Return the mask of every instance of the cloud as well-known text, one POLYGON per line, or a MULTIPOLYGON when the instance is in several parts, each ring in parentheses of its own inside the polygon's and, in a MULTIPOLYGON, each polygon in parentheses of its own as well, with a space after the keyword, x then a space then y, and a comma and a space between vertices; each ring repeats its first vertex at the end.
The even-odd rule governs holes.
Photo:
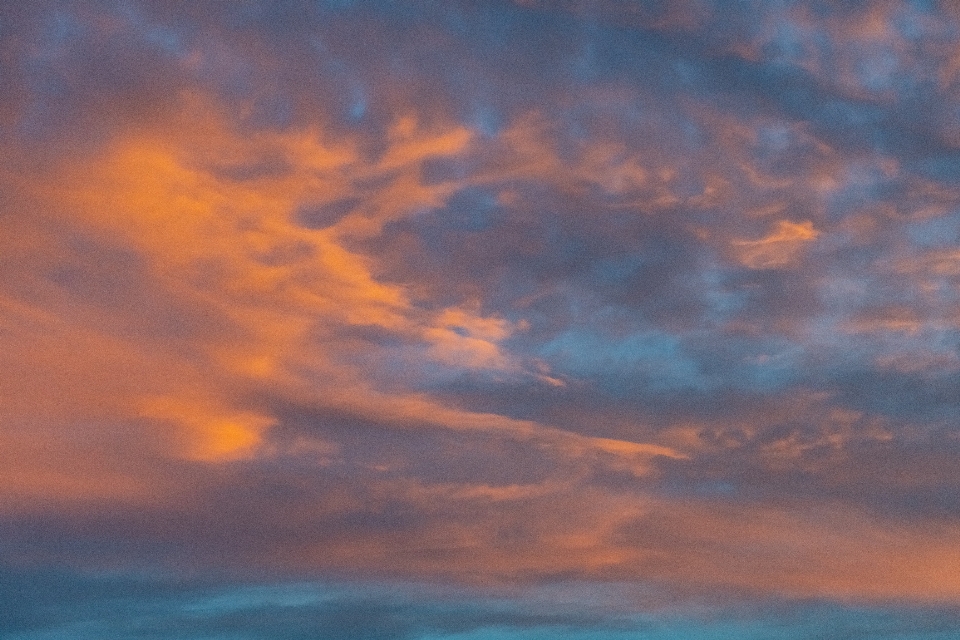
MULTIPOLYGON (((484 595, 460 589, 442 591, 425 585, 368 584, 361 587, 335 583, 317 584, 293 583, 230 586, 135 577, 93 579, 69 573, 4 571, 3 585, 18 583, 33 597, 21 598, 22 591, 9 593, 19 606, 17 613, 0 618, 1 630, 15 638, 87 637, 120 633, 132 638, 165 637, 179 639, 198 638, 226 631, 238 637, 265 640, 314 637, 318 633, 335 633, 337 637, 407 639, 496 637, 524 640, 562 633, 566 637, 620 640, 638 635, 661 640, 682 636, 704 638, 726 633, 753 639, 777 633, 786 638, 803 638, 814 632, 826 638, 861 637, 882 634, 894 637, 932 639, 946 637, 956 624, 956 612, 948 609, 893 610, 847 607, 811 602, 794 605, 768 601, 769 613, 747 607, 733 614, 720 614, 708 604, 682 615, 667 608, 641 617, 595 606, 592 601, 605 590, 582 585, 561 590, 548 588, 525 592, 519 599, 484 595), (53 595, 60 600, 60 606, 54 606, 53 595)), ((631 590, 621 585, 606 588, 609 594, 629 595, 631 590)))
MULTIPOLYGON (((247 578, 470 584, 478 593, 584 582, 658 590, 683 603, 719 600, 721 609, 769 595, 786 600, 953 606, 960 586, 946 568, 956 563, 957 272, 956 12, 943 3, 862 3, 426 2, 413 7, 387 2, 249 3, 203 8, 165 2, 33 4, 0 10, 0 138, 0 347, 0 541, 21 568, 72 567, 88 576, 119 570, 157 570, 176 577, 219 576, 225 593, 247 578)), ((300 619, 368 637, 482 636, 498 626, 535 637, 543 629, 617 634, 637 631, 608 616, 455 614, 410 602, 383 604, 385 596, 289 606, 270 599, 202 616, 164 592, 123 606, 151 632, 184 633, 184 620, 240 633, 259 615, 286 629, 300 619)), ((860 612, 841 615, 853 634, 924 627, 916 613, 891 621, 860 612)), ((44 613, 28 607, 15 633, 39 633, 44 613)), ((63 611, 70 633, 82 634, 82 614, 63 611)), ((629 605, 631 616, 654 606, 641 598, 629 605)), ((11 583, 47 580, 14 572, 11 583)), ((203 608, 207 594, 182 597, 203 608)), ((135 634, 129 619, 108 622, 135 634)))
POLYGON ((740 240, 735 242, 741 261, 750 268, 768 268, 788 265, 795 257, 805 243, 816 239, 818 233, 809 220, 797 223, 782 220, 777 222, 776 228, 769 235, 757 240, 740 240))

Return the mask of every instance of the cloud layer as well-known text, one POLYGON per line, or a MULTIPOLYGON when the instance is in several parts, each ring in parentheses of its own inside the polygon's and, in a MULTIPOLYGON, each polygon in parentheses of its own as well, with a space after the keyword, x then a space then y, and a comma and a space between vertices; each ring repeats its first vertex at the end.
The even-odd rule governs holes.
MULTIPOLYGON (((0 8, 0 451, 0 553, 6 584, 100 580, 103 576, 170 577, 162 594, 144 593, 153 630, 181 624, 185 603, 259 583, 272 594, 315 584, 369 585, 370 597, 283 609, 276 625, 350 626, 348 611, 373 606, 367 637, 484 637, 482 629, 584 629, 618 638, 664 606, 709 607, 762 633, 771 619, 809 635, 798 601, 836 608, 836 626, 934 639, 960 601, 960 437, 960 294, 960 57, 960 14, 947 2, 422 2, 243 2, 213 6, 146 1, 32 3, 0 8), (501 623, 471 623, 503 589, 523 603, 556 584, 586 585, 616 612, 504 614, 501 623), (414 590, 401 606, 374 593, 383 584, 456 584, 462 614, 414 590), (440 622, 404 626, 415 600, 440 622), (36 578, 54 566, 74 577, 36 578)), ((6 624, 18 638, 41 638, 38 603, 23 602, 6 624)), ((68 601, 58 615, 80 625, 87 604, 68 601)), ((691 638, 715 627, 671 618, 691 638)))

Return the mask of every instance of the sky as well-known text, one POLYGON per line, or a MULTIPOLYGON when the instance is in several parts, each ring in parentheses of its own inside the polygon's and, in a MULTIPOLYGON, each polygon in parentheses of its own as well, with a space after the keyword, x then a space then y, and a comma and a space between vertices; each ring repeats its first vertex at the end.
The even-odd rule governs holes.
POLYGON ((209 2, 166 0, 28 0, 0 3, 0 639, 95 639, 248 640, 839 639, 946 640, 960 637, 960 7, 950 0, 297 0, 209 2))

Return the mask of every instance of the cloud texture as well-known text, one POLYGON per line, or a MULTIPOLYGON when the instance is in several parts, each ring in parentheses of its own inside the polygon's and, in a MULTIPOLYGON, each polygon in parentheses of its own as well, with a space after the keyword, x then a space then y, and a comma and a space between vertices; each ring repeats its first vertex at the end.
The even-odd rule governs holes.
POLYGON ((769 636, 790 637, 950 638, 960 598, 960 13, 951 2, 486 1, 482 2, 37 2, 0 7, 0 585, 18 604, 0 622, 10 637, 293 637, 305 627, 341 638, 446 638, 623 637, 769 636), (262 614, 273 621, 262 629, 243 621, 262 614), (138 585, 114 610, 124 584, 138 585))

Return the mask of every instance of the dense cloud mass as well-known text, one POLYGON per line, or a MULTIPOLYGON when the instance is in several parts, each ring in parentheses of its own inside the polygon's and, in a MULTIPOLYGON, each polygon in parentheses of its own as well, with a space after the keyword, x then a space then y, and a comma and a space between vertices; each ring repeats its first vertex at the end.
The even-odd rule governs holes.
POLYGON ((198 3, 169 0, 34 1, 0 6, 0 601, 0 636, 14 638, 546 638, 952 638, 960 625, 960 12, 947 0, 740 0, 301 1, 198 3))

